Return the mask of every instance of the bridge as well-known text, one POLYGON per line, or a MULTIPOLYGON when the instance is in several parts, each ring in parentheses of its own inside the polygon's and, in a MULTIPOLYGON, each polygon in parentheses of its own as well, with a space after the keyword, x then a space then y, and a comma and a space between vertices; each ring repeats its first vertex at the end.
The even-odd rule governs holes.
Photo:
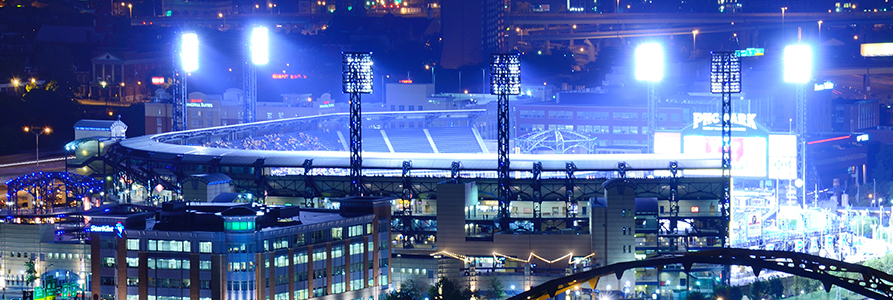
POLYGON ((813 255, 793 252, 754 250, 731 248, 694 252, 681 255, 668 255, 633 261, 618 263, 593 269, 561 278, 554 279, 510 298, 507 300, 545 300, 587 283, 593 287, 597 286, 599 278, 614 274, 619 281, 624 271, 639 268, 657 268, 660 273, 664 266, 681 264, 686 273, 690 272, 693 264, 735 265, 750 266, 755 276, 759 276, 760 272, 765 269, 778 271, 821 281, 827 293, 834 284, 864 296, 876 299, 893 299, 893 275, 868 267, 813 255))

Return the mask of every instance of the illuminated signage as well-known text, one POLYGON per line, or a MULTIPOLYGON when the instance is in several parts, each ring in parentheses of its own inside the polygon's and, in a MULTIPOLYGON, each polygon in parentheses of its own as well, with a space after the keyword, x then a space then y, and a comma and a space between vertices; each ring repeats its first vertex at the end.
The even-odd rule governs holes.
POLYGON ((893 56, 893 43, 866 43, 861 45, 861 55, 864 57, 884 57, 893 56))
POLYGON ((319 108, 330 108, 334 107, 334 103, 332 103, 329 101, 324 101, 323 104, 321 104, 320 103, 319 108))
POLYGON ((404 80, 399 80, 400 83, 405 84, 411 84, 413 81, 410 79, 402 79, 404 80))
POLYGON ((816 83, 814 87, 814 91, 830 90, 834 88, 834 86, 833 82, 827 81, 823 83, 816 83))
POLYGON ((115 233, 119 238, 123 238, 123 233, 125 230, 124 226, 121 222, 117 222, 114 226, 108 225, 92 225, 89 227, 89 231, 94 232, 111 233, 115 233))
POLYGON ((302 74, 281 74, 275 73, 277 74, 272 74, 272 79, 306 79, 308 75, 302 74))
POLYGON ((186 106, 189 107, 208 108, 213 108, 213 104, 211 103, 193 102, 189 103, 186 103, 186 106))
POLYGON ((151 79, 151 83, 154 85, 161 85, 165 83, 164 77, 152 77, 151 79))
POLYGON ((858 142, 868 141, 869 139, 869 135, 867 134, 861 134, 856 137, 858 142))
MULTIPOLYGON (((734 136, 731 140, 732 177, 767 177, 767 141, 766 137, 753 136, 741 137, 734 136)), ((722 153, 721 147, 722 143, 719 136, 687 135, 682 137, 683 154, 696 154, 702 157, 721 157, 722 153)))
POLYGON ((90 231, 93 232, 102 232, 109 233, 114 232, 114 227, 109 225, 91 225, 90 227, 90 231))
POLYGON ((692 206, 690 209, 691 213, 698 213, 699 211, 699 207, 697 206, 692 206))
POLYGON ((742 57, 763 56, 765 52, 765 48, 747 48, 743 50, 734 50, 738 57, 742 57))
MULTIPOLYGON (((700 127, 706 130, 712 130, 706 127, 720 123, 720 113, 697 113, 697 112, 693 114, 693 129, 696 129, 700 127)), ((738 125, 754 129, 757 129, 755 121, 755 114, 737 113, 730 114, 732 124, 738 125)))

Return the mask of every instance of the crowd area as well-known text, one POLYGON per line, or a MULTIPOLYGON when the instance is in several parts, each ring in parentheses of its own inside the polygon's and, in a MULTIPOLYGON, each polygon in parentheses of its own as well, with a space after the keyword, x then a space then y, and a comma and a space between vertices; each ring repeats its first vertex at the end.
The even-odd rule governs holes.
POLYGON ((320 142, 318 138, 302 132, 285 134, 279 133, 264 135, 259 138, 250 136, 243 139, 233 140, 221 140, 205 143, 204 146, 208 147, 232 149, 255 150, 290 151, 333 151, 320 142))

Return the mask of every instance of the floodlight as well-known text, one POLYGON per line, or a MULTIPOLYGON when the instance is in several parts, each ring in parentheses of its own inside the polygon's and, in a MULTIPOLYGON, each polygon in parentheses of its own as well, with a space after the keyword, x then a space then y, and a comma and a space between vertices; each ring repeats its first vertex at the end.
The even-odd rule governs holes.
POLYGON ((269 59, 269 50, 268 45, 269 41, 268 34, 268 29, 265 27, 256 27, 252 29, 252 34, 250 40, 251 44, 250 44, 252 63, 256 65, 264 65, 268 63, 269 59))
POLYGON ((183 33, 181 40, 181 52, 180 50, 181 66, 184 72, 191 72, 197 70, 199 66, 198 61, 198 39, 196 33, 183 33))
POLYGON ((741 76, 740 57, 734 52, 729 52, 713 51, 711 54, 711 93, 717 94, 724 93, 741 93, 741 76))
POLYGON ((784 81, 791 83, 805 83, 809 81, 811 77, 812 65, 812 52, 810 46, 802 44, 787 46, 784 51, 784 81))
POLYGON ((491 54, 490 72, 491 76, 490 85, 491 94, 496 95, 504 94, 507 95, 517 95, 521 93, 520 68, 520 57, 518 53, 510 54, 491 54))
POLYGON ((664 69, 664 57, 662 47, 660 44, 655 43, 641 44, 635 51, 635 71, 636 79, 640 81, 645 81, 656 82, 662 80, 664 69))
POLYGON ((372 56, 372 52, 346 52, 342 54, 342 91, 345 93, 372 93, 373 86, 372 56))

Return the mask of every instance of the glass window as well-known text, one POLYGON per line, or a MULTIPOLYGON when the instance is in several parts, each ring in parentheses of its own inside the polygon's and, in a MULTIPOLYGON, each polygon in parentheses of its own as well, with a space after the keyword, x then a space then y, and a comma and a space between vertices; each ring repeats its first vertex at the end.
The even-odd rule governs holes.
POLYGON ((330 257, 335 258, 342 257, 344 252, 343 249, 344 247, 340 245, 336 246, 333 246, 331 252, 332 252, 332 256, 330 257))
POLYGON ((306 252, 297 252, 299 253, 295 253, 294 256, 293 261, 294 259, 294 264, 306 264, 308 261, 308 256, 306 252))
POLYGON ((113 257, 103 257, 101 260, 101 266, 106 267, 115 267, 116 265, 116 259, 113 257))
POLYGON ((362 225, 356 225, 354 226, 350 226, 349 228, 348 237, 353 237, 360 236, 364 234, 364 226, 362 225))
POLYGON ((138 258, 128 257, 126 259, 127 266, 133 268, 137 268, 139 265, 139 260, 138 258))
POLYGON ((288 265, 287 255, 281 255, 276 257, 275 258, 274 263, 276 267, 287 267, 288 265))
POLYGON ((199 245, 200 249, 200 253, 212 253, 212 242, 200 242, 199 245))
POLYGON ((139 247, 139 239, 127 239, 127 250, 133 250, 137 251, 140 250, 139 247))
POLYGON ((336 227, 331 229, 332 233, 332 240, 341 240, 342 238, 343 228, 341 227, 336 227))
POLYGON ((206 261, 202 260, 204 261, 200 261, 199 268, 201 270, 210 270, 211 268, 211 261, 206 261))

